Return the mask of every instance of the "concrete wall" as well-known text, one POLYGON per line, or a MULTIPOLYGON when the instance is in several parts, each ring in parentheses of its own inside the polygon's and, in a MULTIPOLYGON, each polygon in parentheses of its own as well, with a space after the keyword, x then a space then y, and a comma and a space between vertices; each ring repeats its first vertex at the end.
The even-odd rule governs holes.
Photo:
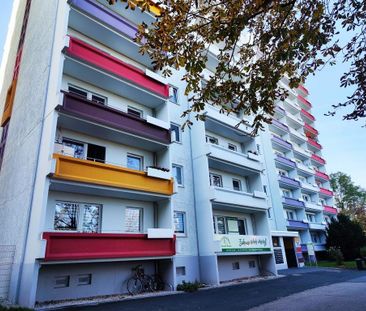
POLYGON ((255 276, 259 274, 259 266, 257 256, 220 256, 217 258, 218 262, 218 267, 220 279, 220 282, 243 278, 246 277, 251 277, 255 276), (249 262, 254 260, 254 267, 249 267, 249 262), (233 269, 233 266, 237 263, 239 263, 239 269, 233 269))

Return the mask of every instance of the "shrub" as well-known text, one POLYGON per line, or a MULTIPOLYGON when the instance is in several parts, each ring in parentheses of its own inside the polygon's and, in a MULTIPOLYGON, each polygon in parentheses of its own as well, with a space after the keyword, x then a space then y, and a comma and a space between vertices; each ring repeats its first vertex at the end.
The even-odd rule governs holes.
POLYGON ((202 287, 202 285, 201 283, 197 281, 193 282, 187 282, 183 281, 182 283, 177 286, 177 290, 179 291, 190 292, 194 292, 198 290, 198 289, 202 287))
POLYGON ((339 266, 343 264, 343 262, 344 258, 342 253, 340 249, 341 248, 334 247, 330 247, 328 251, 329 255, 330 258, 336 261, 337 266, 339 266))
POLYGON ((366 246, 360 248, 360 253, 361 257, 366 257, 366 246))

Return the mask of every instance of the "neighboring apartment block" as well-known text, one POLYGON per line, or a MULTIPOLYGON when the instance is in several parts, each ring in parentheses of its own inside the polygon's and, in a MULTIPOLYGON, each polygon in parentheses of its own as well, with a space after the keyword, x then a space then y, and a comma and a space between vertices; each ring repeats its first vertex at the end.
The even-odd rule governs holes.
POLYGON ((147 274, 158 274, 174 288, 183 281, 198 281, 211 284, 260 275, 276 275, 277 269, 300 265, 307 259, 313 244, 316 252, 324 250, 326 220, 336 214, 322 157, 305 88, 289 89, 290 99, 277 104, 274 122, 256 138, 250 135, 251 129, 243 125, 236 127, 243 115, 223 115, 213 106, 206 107, 207 121, 195 123, 191 130, 181 131, 181 115, 189 107, 180 70, 167 80, 154 71, 149 57, 138 53, 139 45, 133 41, 139 22, 152 22, 160 9, 153 5, 152 13, 127 10, 122 2, 110 7, 105 0, 71 0, 67 1, 15 0, 2 71, 0 153, 0 297, 31 308, 37 302, 126 293, 126 279, 132 277, 132 268, 141 264, 147 274))

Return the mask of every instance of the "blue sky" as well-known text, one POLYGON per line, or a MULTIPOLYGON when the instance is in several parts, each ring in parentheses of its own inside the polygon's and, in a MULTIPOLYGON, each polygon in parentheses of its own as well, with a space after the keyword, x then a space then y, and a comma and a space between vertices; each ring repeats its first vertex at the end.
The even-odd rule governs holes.
MULTIPOLYGON (((327 67, 309 78, 306 85, 310 93, 310 100, 313 106, 313 113, 316 118, 316 126, 320 133, 319 137, 320 142, 323 146, 323 155, 327 162, 326 168, 328 173, 340 171, 344 172, 350 175, 356 184, 366 188, 366 128, 362 128, 366 120, 356 121, 342 121, 341 113, 333 117, 326 117, 324 115, 332 105, 342 101, 350 94, 350 90, 339 88, 339 79, 343 72, 347 69, 347 65, 342 64, 338 64, 332 67, 327 67)), ((12 4, 12 0, 1 0, 0 21, 0 59, 2 57, 8 22, 12 4)))

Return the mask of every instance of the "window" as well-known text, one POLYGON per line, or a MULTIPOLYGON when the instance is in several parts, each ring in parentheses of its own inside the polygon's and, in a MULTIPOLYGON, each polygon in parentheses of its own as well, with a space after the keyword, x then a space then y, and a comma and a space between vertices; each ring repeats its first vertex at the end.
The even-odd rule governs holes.
POLYGON ((292 198, 292 192, 289 190, 285 189, 281 189, 283 196, 288 198, 292 198))
POLYGON ((298 176, 299 180, 303 183, 307 183, 307 182, 306 178, 302 176, 298 176))
POLYGON ((302 194, 302 197, 305 202, 310 202, 310 196, 306 194, 302 194))
POLYGON ((240 269, 240 265, 239 262, 233 262, 232 265, 232 270, 239 270, 240 269))
POLYGON ((173 176, 176 181, 178 185, 183 186, 183 167, 179 165, 173 164, 172 167, 173 172, 173 176))
POLYGON ((106 101, 106 97, 100 95, 92 94, 91 96, 91 100, 95 103, 103 105, 105 105, 107 100, 106 101))
POLYGON ((127 207, 125 210, 125 232, 130 232, 135 233, 142 232, 142 209, 140 208, 127 207))
POLYGON ((286 157, 284 156, 286 155, 282 152, 275 150, 274 153, 278 156, 286 157))
POLYGON ((91 233, 95 233, 100 232, 101 209, 102 205, 97 204, 93 204, 70 202, 64 202, 60 201, 56 203, 54 222, 54 229, 62 231, 79 231, 91 233))
POLYGON ((185 212, 175 211, 174 214, 174 227, 175 233, 180 234, 186 234, 185 219, 186 219, 185 214, 185 212))
POLYGON ((256 266, 255 262, 256 261, 252 260, 250 261, 249 262, 249 268, 255 268, 256 266))
POLYGON ((272 218, 271 212, 271 208, 268 208, 267 210, 267 214, 268 218, 272 218))
POLYGON ((128 106, 127 112, 128 114, 139 118, 143 118, 143 111, 139 109, 133 108, 135 107, 128 106))
POLYGON ((225 218, 221 216, 214 216, 214 230, 215 234, 226 234, 225 222, 225 218))
POLYGON ((229 143, 228 144, 228 149, 232 151, 237 151, 237 146, 233 144, 229 143))
POLYGON ((267 193, 267 185, 263 185, 263 191, 266 195, 267 193))
POLYGON ((103 163, 105 162, 106 148, 102 146, 92 144, 88 144, 87 156, 87 160, 103 163))
POLYGON ((171 129, 170 127, 171 135, 171 140, 174 142, 181 142, 181 139, 180 126, 176 124, 172 123, 171 124, 171 129))
POLYGON ((69 85, 68 88, 69 92, 72 94, 74 94, 84 98, 98 104, 105 105, 107 104, 107 97, 104 96, 87 90, 73 85, 69 85))
POLYGON ((141 156, 131 154, 127 154, 127 168, 128 168, 141 171, 142 169, 143 171, 143 157, 141 156))
POLYGON ((231 234, 242 235, 246 235, 248 231, 247 228, 247 223, 245 218, 243 219, 239 219, 235 217, 214 216, 213 218, 214 230, 215 234, 231 234))
POLYGON ((70 286, 70 276, 68 275, 66 276, 57 276, 55 277, 54 288, 65 288, 70 286))
POLYGON ((241 191, 242 189, 241 185, 241 181, 237 179, 233 179, 232 181, 233 187, 233 189, 237 191, 241 191))
POLYGON ((80 274, 82 275, 78 275, 78 282, 77 284, 78 286, 91 285, 92 281, 92 274, 80 274))
POLYGON ((222 176, 217 174, 211 173, 209 174, 210 180, 210 185, 212 186, 219 187, 223 187, 222 180, 222 176))
POLYGON ((169 101, 173 103, 178 104, 178 88, 171 86, 169 86, 169 101))
POLYGON ((81 96, 82 97, 86 99, 87 99, 88 93, 88 92, 84 90, 73 86, 69 86, 68 88, 70 93, 81 96))
POLYGON ((286 210, 286 216, 288 220, 296 220, 295 217, 295 215, 293 211, 290 211, 286 210))
POLYGON ((258 154, 261 154, 261 149, 259 144, 256 144, 256 147, 258 154))
POLYGON ((180 267, 176 267, 176 275, 179 276, 185 276, 186 274, 186 267, 184 266, 178 266, 180 267))
POLYGON ((278 169, 278 172, 280 176, 288 176, 288 172, 284 170, 278 169))
POLYGON ((63 138, 62 143, 65 146, 71 147, 74 150, 73 157, 81 159, 85 159, 85 144, 80 142, 75 141, 71 139, 65 138, 63 138))
POLYGON ((306 213, 307 219, 310 223, 314 223, 315 221, 315 215, 314 214, 306 213))
POLYGON ((327 204, 326 203, 324 199, 319 199, 319 201, 323 206, 327 204))
POLYGON ((206 135, 206 142, 209 143, 213 144, 218 145, 218 139, 215 137, 208 135, 206 135))

